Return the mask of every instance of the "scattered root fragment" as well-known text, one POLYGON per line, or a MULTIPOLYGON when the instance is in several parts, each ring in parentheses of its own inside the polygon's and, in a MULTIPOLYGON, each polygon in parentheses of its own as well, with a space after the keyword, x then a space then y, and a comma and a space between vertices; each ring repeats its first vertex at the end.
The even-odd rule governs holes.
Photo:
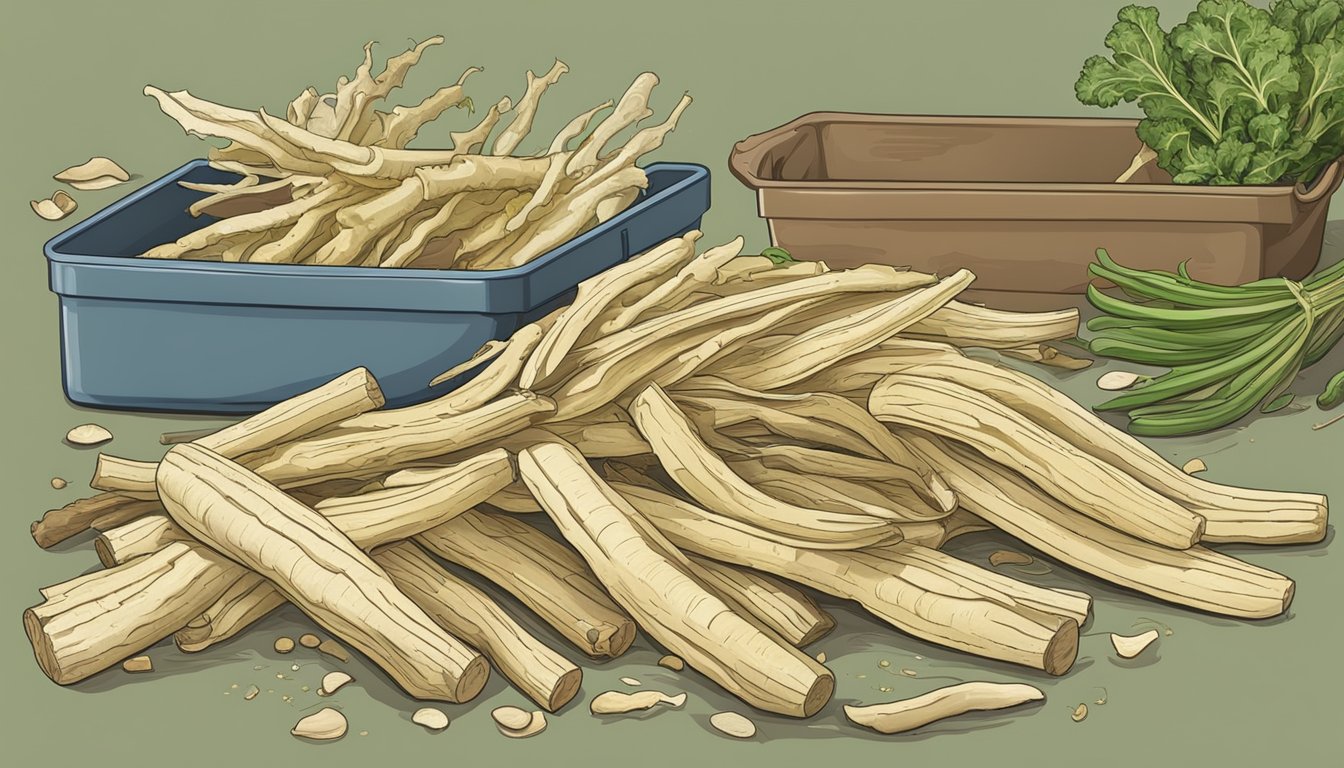
POLYGON ((1107 391, 1117 391, 1127 389, 1146 377, 1136 373, 1123 371, 1112 371, 1099 377, 1095 385, 1100 389, 1107 391))
POLYGON ((417 710, 412 717, 413 722, 426 728, 433 731, 440 731, 448 727, 450 721, 448 716, 439 709, 431 707, 425 707, 417 710))
POLYGON ((720 712, 711 716, 710 723, 715 729, 727 735, 735 738, 746 739, 755 736, 756 728, 753 722, 744 716, 735 712, 720 712))
POLYGON ((345 672, 336 671, 325 674, 322 679, 321 684, 317 692, 319 696, 328 696, 333 694, 345 685, 353 681, 354 678, 345 672))
POLYGON ((153 664, 151 658, 145 654, 127 659, 123 662, 122 667, 124 671, 132 673, 149 672, 153 670, 153 664))
POLYGON ((660 703, 667 704, 674 708, 682 707, 686 700, 686 694, 669 695, 658 691, 644 690, 631 693, 608 691, 597 695, 590 704, 590 711, 595 715, 619 714, 650 709, 660 703))
POLYGON ((1208 467, 1202 459, 1198 458, 1194 458, 1185 463, 1182 467, 1182 470, 1187 474, 1192 474, 1207 471, 1208 467))
POLYGON ((159 437, 159 443, 162 445, 174 445, 180 443, 193 442, 216 432, 221 431, 217 428, 205 428, 192 430, 163 432, 159 437))
POLYGON ((90 423, 77 426, 68 431, 65 438, 68 443, 81 446, 90 446, 105 443, 113 439, 112 433, 102 426, 90 423))
POLYGON ((1137 635, 1127 636, 1111 633, 1110 638, 1113 646, 1120 657, 1126 659, 1134 658, 1140 654, 1159 637, 1158 631, 1154 629, 1137 635))
POLYGON ((303 648, 318 648, 321 643, 321 639, 315 635, 310 633, 306 633, 301 635, 298 642, 303 648))
POLYGON ((330 707, 326 707, 316 713, 303 718, 291 729, 291 734, 297 737, 314 740, 331 740, 340 738, 346 733, 348 725, 346 718, 341 712, 330 707))
POLYGON ((903 668, 899 671, 904 675, 910 677, 916 677, 918 673, 914 670, 907 668, 903 668))
POLYGON ((244 700, 250 701, 256 698, 260 694, 260 689, 255 685, 250 685, 244 695, 244 700))
POLYGON ((1081 722, 1086 719, 1088 712, 1088 706, 1084 703, 1080 703, 1074 710, 1071 715, 1071 719, 1075 722, 1081 722))
POLYGON ((989 561, 992 566, 997 567, 1008 565, 1029 565, 1034 562, 1034 558, 1023 553, 1007 550, 999 550, 992 553, 989 557, 989 561))
POLYGON ((497 708, 490 713, 495 721, 499 730, 502 734, 511 738, 526 738, 537 734, 545 730, 547 723, 544 713, 538 710, 530 713, 517 707, 506 706, 497 708))
POLYGON ((342 662, 348 662, 351 658, 348 651, 342 646, 334 640, 329 639, 321 642, 317 648, 321 653, 331 656, 342 662))
POLYGON ((684 669, 684 662, 680 657, 673 655, 665 655, 658 660, 659 666, 676 671, 680 671, 684 669))
POLYGON ((634 686, 639 686, 643 683, 637 679, 632 677, 620 677, 621 682, 627 685, 634 686))
POLYGON ((499 727, 511 730, 518 730, 526 727, 531 722, 531 714, 521 708, 510 706, 503 706, 492 710, 491 715, 499 727))
POLYGON ((277 638, 274 642, 273 647, 276 652, 283 654, 287 654, 294 650, 295 646, 295 642, 292 638, 285 636, 277 638))
POLYGON ((1321 430, 1331 426, 1344 420, 1344 414, 1339 415, 1334 417, 1325 422, 1312 425, 1312 430, 1321 430))
POLYGON ((938 689, 917 697, 887 703, 861 707, 844 706, 846 717, 852 722, 885 734, 903 733, 942 719, 973 711, 1005 709, 1045 698, 1045 694, 1033 686, 1022 684, 1002 684, 982 682, 969 682, 938 689))
POLYGON ((1093 702, 1097 705, 1105 705, 1108 700, 1108 692, 1106 688, 1102 687, 1098 687, 1102 694, 1093 702))
POLYGON ((82 164, 68 168, 54 175, 54 179, 81 190, 101 190, 128 181, 130 177, 129 173, 118 164, 107 157, 96 156, 82 164))
POLYGON ((59 477, 53 477, 50 482, 52 488, 58 490, 64 489, 67 485, 67 481, 59 477))
POLYGON ((63 191, 57 191, 48 199, 31 201, 30 205, 35 213, 44 219, 53 221, 63 219, 78 208, 78 204, 69 194, 63 191))

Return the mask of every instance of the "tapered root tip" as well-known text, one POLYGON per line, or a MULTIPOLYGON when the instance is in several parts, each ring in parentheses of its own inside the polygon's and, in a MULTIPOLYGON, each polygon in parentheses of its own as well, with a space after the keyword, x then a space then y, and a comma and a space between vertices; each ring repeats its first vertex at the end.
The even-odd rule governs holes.
POLYGON ((823 637, 833 630, 835 626, 835 620, 828 614, 823 614, 822 618, 814 624, 810 631, 800 639, 798 646, 805 646, 815 642, 823 637))
POLYGON ((1079 625, 1074 619, 1066 619, 1060 626, 1046 647, 1043 660, 1043 670, 1051 675, 1060 676, 1066 673, 1075 662, 1079 645, 1079 625))

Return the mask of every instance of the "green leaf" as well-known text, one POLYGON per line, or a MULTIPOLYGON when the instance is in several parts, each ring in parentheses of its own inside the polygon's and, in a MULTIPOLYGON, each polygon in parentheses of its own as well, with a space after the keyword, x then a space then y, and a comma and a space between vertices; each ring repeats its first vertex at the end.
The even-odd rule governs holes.
POLYGON ((1344 20, 1344 0, 1277 0, 1270 5, 1269 12, 1275 26, 1293 31, 1302 45, 1318 43, 1329 37, 1338 35, 1341 21, 1344 20))
POLYGON ((1182 95, 1188 84, 1184 68, 1175 60, 1165 32, 1160 28, 1158 9, 1131 5, 1120 10, 1115 24, 1105 39, 1105 46, 1112 51, 1112 59, 1095 55, 1086 61, 1075 86, 1075 94, 1081 103, 1110 108, 1121 101, 1136 102, 1150 118, 1167 118, 1187 122, 1214 141, 1219 137, 1219 128, 1182 95))
POLYGON ((1262 407, 1261 412, 1266 414, 1275 412, 1284 408, 1291 404, 1295 396, 1291 393, 1283 393, 1262 407))
POLYGON ((777 247, 769 247, 761 251, 760 255, 767 258, 775 265, 780 265, 797 262, 786 249, 777 247))
POLYGON ((1187 21, 1172 28, 1169 42, 1187 58, 1205 68, 1221 90, 1218 101, 1244 99, 1262 111, 1273 111, 1296 95, 1300 81, 1292 56, 1296 48, 1296 35, 1291 31, 1275 26, 1268 11, 1251 6, 1243 0, 1202 0, 1187 21))
POLYGON ((1255 151, 1256 145, 1230 138, 1226 138, 1216 146, 1214 160, 1219 176, 1231 179, 1239 179, 1245 172, 1255 151))

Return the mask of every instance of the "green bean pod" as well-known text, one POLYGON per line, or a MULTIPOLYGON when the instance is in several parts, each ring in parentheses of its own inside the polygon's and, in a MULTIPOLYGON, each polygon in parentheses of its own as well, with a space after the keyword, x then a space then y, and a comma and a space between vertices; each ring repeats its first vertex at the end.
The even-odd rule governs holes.
POLYGON ((1344 402, 1344 369, 1331 378, 1324 389, 1317 398, 1317 405, 1323 410, 1331 409, 1344 402))

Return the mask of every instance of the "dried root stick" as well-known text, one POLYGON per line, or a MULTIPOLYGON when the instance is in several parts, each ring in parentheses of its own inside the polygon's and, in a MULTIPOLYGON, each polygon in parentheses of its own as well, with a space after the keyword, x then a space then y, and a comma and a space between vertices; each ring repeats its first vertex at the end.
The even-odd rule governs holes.
POLYGON ((1031 608, 991 588, 967 589, 957 581, 949 579, 940 562, 923 557, 898 565, 867 552, 825 551, 792 547, 738 530, 693 504, 648 488, 617 483, 612 486, 678 547, 703 556, 767 572, 846 599, 855 600, 875 616, 897 628, 928 641, 981 656, 1012 662, 1058 675, 1068 671, 1077 654, 1078 626, 1075 620, 1031 608))
POLYGON ((372 557, 388 574, 399 589, 451 634, 479 649, 519 690, 548 711, 558 711, 578 693, 582 678, 581 670, 538 640, 506 613, 485 593, 444 569, 414 544, 403 541, 377 550, 372 557))
POLYGON ((1202 541, 1276 544, 1316 542, 1325 536, 1328 517, 1326 497, 1319 494, 1277 492, 1220 485, 1187 474, 1129 435, 1108 425, 1067 396, 1029 376, 963 356, 948 348, 893 347, 891 351, 901 355, 902 368, 915 375, 966 385, 1015 410, 1085 452, 1128 473, 1148 487, 1177 502, 1207 521, 1202 541))
POLYGON ((567 65, 557 59, 550 70, 544 75, 539 77, 529 70, 527 74, 527 87, 514 112, 514 118, 496 139, 491 151, 491 155, 502 156, 512 155, 524 138, 530 133, 541 98, 547 89, 558 81, 560 77, 569 71, 567 65))
POLYGON ((871 394, 869 408, 881 420, 927 430, 963 442, 993 460, 1016 468, 1056 498, 1081 513, 1128 534, 1167 547, 1186 550, 1198 542, 1204 530, 1204 519, 1135 481, 1132 477, 1080 450, 1031 421, 982 394, 959 385, 898 373, 882 379, 871 394))
POLYGON ((370 657, 413 696, 460 703, 478 695, 489 673, 485 659, 441 630, 427 615, 396 588, 383 571, 325 518, 293 500, 248 471, 203 448, 187 444, 173 447, 161 462, 157 477, 163 503, 175 520, 199 540, 224 551, 268 579, 293 602, 323 626, 370 657))
POLYGON ((695 257, 694 244, 700 233, 696 232, 686 236, 669 240, 650 250, 580 283, 574 302, 561 312, 553 325, 540 340, 522 368, 517 384, 523 389, 538 389, 558 370, 575 347, 601 333, 609 333, 619 328, 605 324, 600 330, 592 327, 604 313, 621 310, 620 302, 641 284, 656 285, 666 274, 695 257))
POLYGON ((652 385, 640 394, 631 405, 631 415, 663 467, 691 497, 718 513, 755 527, 777 540, 807 542, 814 546, 834 548, 856 548, 876 543, 891 537, 893 532, 888 521, 867 516, 839 514, 792 505, 762 493, 733 472, 698 436, 690 422, 657 385, 652 385))
POLYGON ((417 536, 415 540, 429 551, 457 565, 473 570, 507 591, 581 651, 597 659, 621 656, 635 640, 635 623, 610 598, 577 554, 532 526, 508 516, 472 510, 417 536))
MULTIPOLYGON (((32 620, 24 619, 31 642, 45 672, 59 683, 73 682, 105 669, 184 626, 206 627, 193 642, 216 643, 245 626, 237 623, 221 626, 201 619, 203 612, 216 609, 231 588, 243 596, 233 602, 231 616, 258 618, 264 611, 254 610, 270 586, 261 576, 199 544, 185 532, 141 525, 112 538, 119 545, 107 554, 130 562, 46 589, 51 595, 44 603, 29 610, 32 620), (146 599, 115 599, 128 582, 148 590, 146 599), (178 538, 151 555, 152 547, 178 538), (239 580, 266 587, 236 586, 239 580)), ((424 503, 418 507, 403 505, 380 515, 346 516, 346 521, 366 523, 368 528, 343 532, 366 549, 389 542, 376 537, 393 533, 402 536, 433 527, 490 496, 510 481, 513 472, 506 452, 498 451, 460 467, 455 487, 438 494, 406 496, 424 503)))
MULTIPOLYGON (((383 407, 385 399, 374 377, 366 368, 360 366, 316 388, 295 396, 237 423, 191 441, 229 458, 235 458, 309 435, 356 416, 383 407)), ((100 453, 91 486, 100 490, 115 491, 138 498, 158 499, 154 478, 155 464, 148 462, 136 462, 100 453)))
POLYGON ((651 530, 627 502, 603 483, 572 448, 556 442, 525 449, 519 457, 521 474, 566 539, 577 548, 605 586, 653 638, 719 684, 754 707, 781 714, 804 718, 817 712, 829 700, 835 684, 830 673, 815 660, 778 641, 741 618, 665 554, 674 547, 651 530))
POLYGON ((1014 537, 1066 563, 1105 580, 1164 600, 1221 615, 1245 618, 1266 618, 1282 614, 1291 602, 1295 589, 1292 579, 1201 547, 1175 551, 1133 538, 1083 516, 1049 497, 1025 479, 968 449, 955 447, 930 436, 910 435, 913 446, 943 470, 968 509, 1014 537))
POLYGON ((797 588, 753 570, 736 567, 705 558, 691 556, 690 561, 696 566, 695 575, 724 599, 741 615, 750 615, 795 646, 802 647, 819 640, 834 628, 836 622, 809 597, 797 588))

